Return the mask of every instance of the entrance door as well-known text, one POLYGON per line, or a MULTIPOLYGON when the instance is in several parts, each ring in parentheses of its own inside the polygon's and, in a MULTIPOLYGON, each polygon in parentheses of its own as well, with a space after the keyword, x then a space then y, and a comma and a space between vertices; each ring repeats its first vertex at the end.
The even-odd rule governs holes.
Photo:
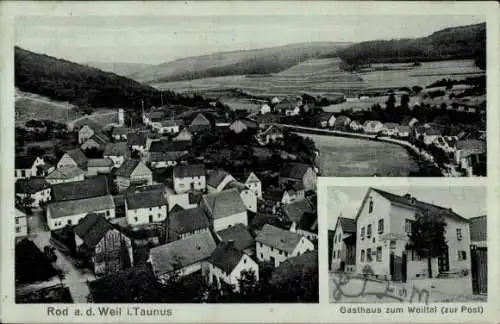
POLYGON ((149 223, 152 223, 153 221, 153 216, 151 215, 149 215, 149 223))
POLYGON ((277 267, 276 262, 275 264, 275 259, 272 255, 270 258, 270 262, 274 265, 273 266, 277 267))
POLYGON ((390 257, 390 268, 391 280, 393 281, 402 282, 406 282, 407 278, 407 261, 406 254, 404 254, 400 257, 391 252, 390 257))
POLYGON ((450 268, 449 263, 449 250, 447 244, 441 256, 438 258, 438 262, 439 272, 444 272, 449 271, 450 268))
POLYGON ((474 294, 487 294, 487 248, 479 248, 477 249, 471 249, 471 266, 472 286, 474 294))

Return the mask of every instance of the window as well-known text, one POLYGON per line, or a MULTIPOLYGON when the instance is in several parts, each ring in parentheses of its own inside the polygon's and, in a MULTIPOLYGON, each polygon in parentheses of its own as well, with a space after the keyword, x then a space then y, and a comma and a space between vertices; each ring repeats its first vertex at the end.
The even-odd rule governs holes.
POLYGON ((369 207, 369 213, 372 213, 373 211, 373 202, 372 198, 370 198, 369 207))
POLYGON ((406 233, 410 234, 412 230, 411 227, 412 229, 412 221, 408 219, 406 219, 405 222, 405 233, 406 233))
POLYGON ((384 229, 384 220, 382 219, 381 218, 378 222, 378 233, 381 234, 383 233, 384 229))
POLYGON ((288 257, 288 252, 285 251, 284 253, 285 257, 288 257))
POLYGON ((20 227, 15 227, 15 229, 16 233, 20 233, 21 229, 20 231, 20 227))
POLYGON ((338 258, 341 258, 341 252, 339 249, 337 252, 338 258))
POLYGON ((275 251, 274 250, 273 246, 272 248, 271 246, 271 252, 275 251))
POLYGON ((152 211, 152 208, 150 206, 149 210, 152 211))
POLYGON ((263 258, 263 253, 260 254, 261 258, 262 260, 263 258))
POLYGON ((360 261, 363 262, 365 261, 365 250, 361 250, 360 261))
POLYGON ((377 253, 376 258, 377 262, 381 262, 382 260, 382 247, 377 247, 377 253))
POLYGON ((106 212, 106 216, 110 216, 110 212, 108 209, 106 212))
POLYGON ((364 239, 365 231, 365 227, 361 227, 361 238, 364 239))
POLYGON ((70 219, 68 219, 67 222, 68 225, 71 225, 72 224, 72 220, 70 219))
POLYGON ((333 257, 335 260, 336 256, 336 251, 333 251, 333 257))
POLYGON ((467 259, 466 252, 467 251, 458 251, 458 257, 459 261, 463 261, 467 259))
POLYGON ((245 265, 247 260, 245 259, 244 259, 244 263, 245 265))
POLYGON ((366 256, 367 262, 371 262, 372 260, 372 255, 371 250, 370 248, 366 250, 366 256))
POLYGON ((19 220, 17 217, 15 220, 15 224, 18 225, 19 224, 19 220))
POLYGON ((367 238, 370 238, 371 236, 371 224, 370 224, 368 225, 367 226, 367 231, 366 235, 367 233, 367 238))
POLYGON ((136 217, 134 217, 135 222, 139 221, 138 220, 138 218, 136 217))
POLYGON ((160 213, 157 214, 158 216, 159 219, 161 216, 161 214, 160 213))
POLYGON ((462 235, 461 228, 457 228, 456 230, 457 236, 457 240, 460 241, 462 240, 462 235))

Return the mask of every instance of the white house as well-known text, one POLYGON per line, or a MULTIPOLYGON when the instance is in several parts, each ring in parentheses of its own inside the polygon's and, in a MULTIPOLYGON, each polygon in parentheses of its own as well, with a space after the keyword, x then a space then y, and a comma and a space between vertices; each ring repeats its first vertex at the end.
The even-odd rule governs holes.
POLYGON ((216 243, 211 233, 207 231, 204 231, 185 238, 152 248, 150 252, 149 260, 154 274, 159 282, 166 283, 171 275, 175 274, 182 277, 201 270, 203 262, 211 256, 216 247, 216 243))
POLYGON ((85 172, 77 166, 65 166, 57 169, 52 172, 45 177, 45 179, 50 185, 61 183, 80 181, 84 180, 85 176, 85 172))
POLYGON ((87 124, 85 124, 79 129, 78 134, 78 143, 81 144, 82 144, 92 137, 96 132, 96 131, 94 128, 87 124))
POLYGON ((33 176, 40 176, 44 175, 42 169, 45 164, 43 158, 34 156, 16 156, 15 161, 15 178, 20 179, 29 178, 33 176))
POLYGON ((399 132, 400 125, 396 123, 385 123, 384 126, 383 134, 389 136, 396 136, 400 133, 399 132))
POLYGON ((397 137, 398 136, 402 138, 408 138, 410 135, 410 126, 399 126, 397 137))
POLYGON ((126 160, 115 173, 116 177, 116 181, 119 191, 123 190, 133 185, 150 185, 153 183, 152 172, 144 163, 139 160, 132 159, 130 160, 126 160))
POLYGON ((332 250, 331 269, 334 271, 348 272, 353 273, 356 269, 356 232, 357 232, 355 220, 353 219, 339 216, 337 220, 334 230, 333 238, 332 242, 329 242, 332 250))
POLYGON ((246 184, 234 180, 227 184, 224 188, 224 190, 236 189, 240 194, 241 199, 245 205, 248 211, 255 213, 257 212, 257 203, 258 199, 256 193, 249 188, 246 184))
POLYGON ((260 109, 261 114, 263 115, 271 112, 271 107, 267 104, 263 104, 260 109))
POLYGON ((283 132, 278 126, 274 125, 270 125, 268 128, 258 134, 257 137, 258 140, 261 145, 266 145, 272 142, 278 142, 283 140, 284 136, 283 132))
POLYGON ((48 204, 47 213, 47 225, 51 231, 63 228, 67 226, 74 226, 89 213, 93 213, 101 215, 107 219, 111 219, 115 218, 115 206, 113 198, 111 195, 97 197, 66 201, 54 202, 48 204))
POLYGON ((420 201, 408 194, 401 196, 377 189, 369 188, 363 200, 355 219, 356 223, 357 238, 356 243, 356 273, 362 274, 366 266, 370 267, 376 277, 393 280, 424 278, 429 278, 428 263, 427 258, 417 251, 408 249, 409 237, 412 225, 417 214, 429 217, 443 216, 446 223, 446 230, 445 237, 447 244, 446 249, 440 257, 431 259, 431 276, 435 277, 441 272, 466 270, 470 272, 470 250, 469 221, 449 209, 420 201), (391 268, 391 260, 398 263, 406 261, 406 273, 403 272, 404 267, 398 268, 391 268))
POLYGON ((191 132, 186 128, 184 128, 171 140, 176 141, 182 141, 189 142, 191 141, 193 136, 191 132))
POLYGON ((207 260, 203 275, 210 285, 214 284, 220 289, 222 283, 233 286, 237 292, 239 289, 239 280, 245 271, 254 273, 256 282, 259 280, 259 266, 251 257, 242 251, 234 247, 234 241, 228 242, 218 246, 207 260))
POLYGON ((49 183, 43 178, 31 178, 29 179, 20 179, 16 181, 15 186, 15 194, 16 198, 20 199, 21 201, 27 197, 33 199, 30 207, 39 207, 41 203, 49 202, 51 195, 51 188, 49 183))
POLYGON ((384 128, 384 124, 379 121, 369 121, 371 120, 367 121, 363 124, 363 129, 365 133, 372 134, 377 134, 384 131, 385 127, 384 128))
POLYGON ((128 132, 129 134, 129 129, 125 127, 114 127, 111 134, 112 138, 116 141, 127 140, 128 132))
POLYGON ((265 261, 269 262, 276 267, 286 259, 300 255, 308 251, 315 251, 314 244, 309 240, 303 236, 289 231, 284 230, 268 224, 265 224, 261 231, 258 234, 255 240, 256 242, 256 255, 258 260, 262 262, 265 261))
POLYGON ((427 128, 423 135, 423 142, 427 145, 429 145, 433 143, 437 138, 441 137, 441 132, 439 129, 435 128, 427 128))
POLYGON ((28 235, 27 215, 23 212, 16 208, 15 211, 15 236, 16 240, 22 239, 28 235))
POLYGON ((147 191, 128 193, 125 196, 125 208, 127 223, 132 226, 144 225, 154 223, 162 223, 167 217, 167 202, 161 190, 151 190, 147 191))
POLYGON ((206 178, 205 169, 203 164, 197 164, 193 165, 189 165, 175 166, 173 170, 173 179, 174 189, 176 193, 183 193, 191 191, 204 191, 206 188, 206 178))
POLYGON ((198 206, 199 200, 201 200, 201 194, 200 194, 196 196, 192 194, 194 193, 186 193, 178 194, 172 193, 167 195, 167 199, 168 203, 169 211, 176 205, 180 206, 181 208, 186 209, 194 208, 198 206), (200 199, 194 199, 197 197, 200 197, 200 199))
POLYGON ((220 192, 204 195, 202 199, 202 203, 208 215, 213 222, 214 231, 218 231, 234 225, 240 223, 248 226, 247 208, 243 202, 237 189, 232 189, 228 190, 224 190, 220 192))
POLYGON ((222 191, 226 186, 229 183, 235 180, 233 176, 227 172, 223 170, 217 169, 218 170, 214 170, 207 172, 207 189, 208 193, 213 193, 222 191))
POLYGON ((169 119, 170 120, 165 120, 154 124, 152 128, 156 130, 161 134, 175 134, 179 133, 180 129, 180 122, 175 120, 171 120, 169 119))
POLYGON ((363 125, 356 120, 354 120, 349 124, 349 128, 352 130, 356 131, 361 130, 363 129, 363 125))
POLYGON ((142 133, 136 133, 132 132, 128 134, 127 135, 127 142, 129 146, 132 151, 136 151, 140 153, 144 152, 146 148, 146 134, 142 133))
POLYGON ((176 211, 175 209, 169 213, 167 223, 167 242, 169 242, 184 238, 205 231, 210 231, 211 227, 211 223, 203 208, 200 206, 196 206, 198 207, 176 211))
POLYGON ((85 170, 87 167, 88 158, 85 155, 78 147, 74 149, 66 152, 61 158, 57 164, 57 169, 70 166, 72 167, 76 166, 83 170, 85 170))
POLYGON ((100 174, 109 174, 114 164, 110 159, 103 158, 103 159, 98 158, 96 159, 88 159, 86 175, 88 176, 92 176, 100 174))
POLYGON ((247 178, 245 182, 245 184, 250 190, 254 192, 258 199, 262 199, 262 184, 260 180, 255 174, 256 173, 251 172, 247 178))

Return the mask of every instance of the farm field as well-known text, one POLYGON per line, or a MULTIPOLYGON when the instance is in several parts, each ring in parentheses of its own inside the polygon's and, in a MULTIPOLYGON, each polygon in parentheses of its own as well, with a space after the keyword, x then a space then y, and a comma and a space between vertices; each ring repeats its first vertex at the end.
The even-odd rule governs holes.
MULTIPOLYGON (((430 62, 424 62, 418 67, 410 66, 406 63, 388 64, 375 64, 371 67, 378 70, 359 73, 346 72, 340 69, 340 59, 336 58, 327 59, 314 59, 303 62, 279 73, 263 76, 256 75, 248 76, 241 75, 154 84, 158 89, 168 89, 179 92, 199 92, 203 94, 209 94, 221 90, 238 88, 251 95, 272 97, 273 96, 293 96, 304 92, 314 95, 332 95, 342 93, 348 96, 353 96, 358 93, 370 90, 409 87, 416 85, 424 87, 443 78, 462 79, 473 76, 485 75, 485 72, 475 66, 473 60, 461 60, 430 62)), ((365 109, 376 103, 383 103, 388 99, 384 97, 377 97, 362 101, 357 100, 327 107, 325 110, 334 112, 344 109, 365 109)), ((222 95, 216 97, 222 100, 227 99, 227 104, 236 109, 241 109, 248 105, 245 98, 239 99, 236 95, 222 95)), ((418 98, 416 97, 411 100, 410 105, 416 104, 418 98)))
POLYGON ((65 102, 58 102, 45 97, 34 94, 21 91, 16 88, 15 95, 15 119, 16 125, 20 125, 31 119, 44 119, 57 120, 63 122, 72 120, 81 116, 78 112, 74 110, 75 106, 65 102))

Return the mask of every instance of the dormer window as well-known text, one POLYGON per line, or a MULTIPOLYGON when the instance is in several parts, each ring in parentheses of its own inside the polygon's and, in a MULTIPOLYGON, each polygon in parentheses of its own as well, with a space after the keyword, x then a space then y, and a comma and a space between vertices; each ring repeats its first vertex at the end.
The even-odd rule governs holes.
POLYGON ((373 211, 373 201, 371 197, 370 196, 369 207, 369 213, 372 213, 373 211))
POLYGON ((411 204, 414 205, 415 205, 416 201, 416 199, 415 198, 411 198, 411 204))

